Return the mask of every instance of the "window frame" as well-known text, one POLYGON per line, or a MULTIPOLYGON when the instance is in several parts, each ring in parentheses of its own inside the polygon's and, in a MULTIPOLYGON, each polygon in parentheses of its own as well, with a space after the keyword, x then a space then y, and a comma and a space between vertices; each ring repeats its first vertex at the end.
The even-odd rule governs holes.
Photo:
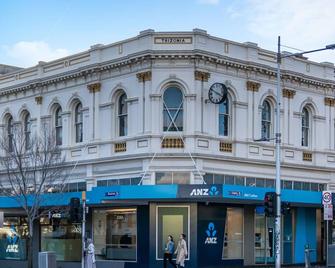
POLYGON ((310 132, 311 128, 310 115, 310 111, 306 108, 308 107, 304 107, 302 110, 301 117, 301 146, 304 147, 310 147, 310 132), (307 134, 307 138, 305 141, 305 134, 307 134))
MULTIPOLYGON (((224 137, 230 137, 231 135, 231 112, 232 114, 231 107, 231 101, 229 96, 229 94, 224 102, 219 104, 218 107, 218 135, 224 137), (226 122, 227 126, 227 135, 223 134, 225 133, 220 133, 220 118, 223 117, 224 117, 224 122, 226 122), (223 105, 227 106, 225 108, 226 113, 221 113, 220 111, 220 107, 223 106, 223 105)), ((224 128, 225 130, 225 127, 224 128)))
POLYGON ((163 207, 172 208, 187 208, 188 212, 188 220, 187 244, 187 248, 188 254, 185 260, 190 260, 191 251, 190 248, 190 231, 191 225, 190 214, 191 206, 189 205, 171 205, 165 204, 167 205, 156 205, 156 216, 155 218, 156 222, 155 226, 156 230, 155 231, 156 239, 155 244, 156 248, 155 252, 156 257, 156 261, 161 261, 164 259, 158 257, 158 250, 160 249, 162 250, 160 246, 158 248, 158 212, 159 208, 163 207))
POLYGON ((118 97, 117 100, 117 136, 120 137, 124 137, 128 136, 128 110, 127 95, 123 90, 118 97), (125 121, 123 132, 123 136, 121 133, 121 120, 125 120, 125 121), (122 101, 124 100, 125 113, 122 113, 122 101))
MULTIPOLYGON (((94 208, 92 214, 94 214, 94 211, 99 210, 101 211, 102 210, 106 211, 116 209, 135 209, 136 211, 136 260, 111 260, 113 259, 105 260, 96 260, 99 262, 116 262, 133 263, 137 263, 138 261, 138 228, 138 222, 139 218, 138 217, 138 207, 136 206, 131 206, 129 207, 108 207, 94 208)), ((92 215, 91 227, 92 233, 92 238, 94 244, 94 222, 93 218, 94 216, 92 215)))
POLYGON ((28 112, 24 114, 23 121, 23 127, 25 142, 25 149, 28 150, 30 145, 31 131, 31 117, 29 112, 28 112))
POLYGON ((74 129, 75 135, 74 137, 75 143, 82 143, 83 141, 83 107, 81 102, 79 102, 75 104, 74 111, 74 129), (78 131, 80 131, 80 133, 79 133, 78 131), (80 136, 78 135, 80 134, 80 136))
POLYGON ((271 134, 273 131, 273 117, 272 106, 269 100, 267 99, 265 99, 262 104, 261 117, 261 138, 263 139, 267 139, 264 141, 269 141, 271 138, 271 134), (263 135, 264 131, 263 130, 265 126, 268 133, 268 135, 263 135), (268 110, 264 112, 265 109, 267 106, 268 110), (265 112, 267 112, 267 116, 262 116, 266 113, 265 112), (266 103, 266 107, 265 106, 266 103))
POLYGON ((63 143, 63 129, 62 114, 62 110, 61 106, 59 106, 55 109, 54 118, 54 124, 55 132, 56 144, 57 146, 61 146, 63 143), (60 134, 60 138, 59 140, 58 134, 60 134), (60 124, 57 123, 61 122, 60 123, 60 124))
POLYGON ((162 128, 163 132, 167 133, 171 133, 184 132, 185 130, 185 115, 184 117, 185 109, 185 99, 184 92, 181 87, 181 86, 175 84, 171 84, 166 87, 162 95, 162 106, 163 104, 162 111, 162 128), (181 101, 178 105, 178 107, 169 108, 166 103, 164 98, 166 93, 166 92, 171 89, 177 89, 181 94, 181 101), (169 115, 173 116, 172 115, 171 111, 176 111, 177 115, 174 121, 176 125, 176 126, 173 124, 172 119, 169 115), (181 115, 181 130, 180 128, 177 124, 177 120, 180 115, 181 115), (164 119, 166 115, 167 116, 169 121, 169 123, 166 127, 164 124, 165 120, 164 119), (177 125, 177 130, 176 128, 177 125))

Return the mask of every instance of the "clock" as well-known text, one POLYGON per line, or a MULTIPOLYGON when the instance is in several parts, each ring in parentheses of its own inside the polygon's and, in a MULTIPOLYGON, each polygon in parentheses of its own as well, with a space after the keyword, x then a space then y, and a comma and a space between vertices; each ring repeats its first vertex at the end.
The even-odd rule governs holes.
POLYGON ((227 98, 227 87, 222 83, 214 83, 210 88, 208 94, 209 99, 212 103, 217 104, 223 103, 227 98))

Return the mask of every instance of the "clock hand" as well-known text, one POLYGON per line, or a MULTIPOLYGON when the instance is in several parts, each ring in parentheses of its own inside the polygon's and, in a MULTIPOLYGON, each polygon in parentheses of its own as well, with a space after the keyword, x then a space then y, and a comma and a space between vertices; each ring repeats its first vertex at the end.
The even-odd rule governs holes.
POLYGON ((215 90, 213 89, 211 90, 220 96, 223 97, 223 95, 215 90))

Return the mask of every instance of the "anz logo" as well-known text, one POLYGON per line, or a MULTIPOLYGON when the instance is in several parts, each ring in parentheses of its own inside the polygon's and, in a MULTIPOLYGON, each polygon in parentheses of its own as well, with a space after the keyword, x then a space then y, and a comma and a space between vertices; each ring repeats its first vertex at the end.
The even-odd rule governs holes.
POLYGON ((215 226, 213 222, 210 222, 208 226, 208 229, 206 231, 207 236, 205 240, 205 244, 217 244, 217 231, 215 230, 215 226))
POLYGON ((209 188, 202 188, 198 189, 196 188, 191 190, 190 196, 218 196, 219 194, 219 192, 216 186, 213 186, 209 188))

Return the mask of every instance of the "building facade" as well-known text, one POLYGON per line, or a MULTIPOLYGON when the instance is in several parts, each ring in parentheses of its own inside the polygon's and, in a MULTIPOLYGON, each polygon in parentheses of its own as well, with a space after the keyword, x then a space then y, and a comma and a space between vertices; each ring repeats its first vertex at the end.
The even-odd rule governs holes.
MULTIPOLYGON (((89 209, 86 236, 93 238, 96 249, 97 267, 161 267, 167 235, 172 234, 176 240, 180 233, 186 234, 189 253, 187 262, 190 267, 213 267, 267 264, 274 262, 274 219, 265 217, 263 204, 264 192, 273 191, 275 180, 275 149, 274 138, 276 91, 276 53, 259 48, 255 43, 238 43, 209 35, 205 30, 195 29, 190 32, 156 32, 148 29, 135 37, 109 45, 94 45, 87 51, 50 62, 41 62, 36 66, 0 75, 0 131, 7 131, 15 124, 22 124, 31 132, 36 132, 44 125, 55 131, 56 138, 73 170, 66 195, 50 194, 49 204, 67 205, 70 199, 86 189, 89 209), (216 82, 225 84, 228 89, 228 99, 220 104, 213 104, 208 97, 209 87, 216 82)), ((312 62, 305 58, 284 58, 282 65, 282 104, 281 109, 282 141, 281 152, 283 201, 291 203, 292 213, 283 217, 282 248, 282 262, 286 264, 304 263, 304 245, 309 244, 314 250, 311 260, 321 262, 325 259, 325 230, 321 207, 321 190, 335 190, 334 168, 335 164, 335 81, 333 64, 312 62)), ((36 223, 36 255, 38 251, 56 251, 59 267, 80 267, 81 251, 81 227, 62 219, 56 225, 47 217, 36 223)), ((26 260, 26 225, 24 216, 12 201, 4 197, 0 201, 0 208, 6 213, 1 241, 0 264, 9 267, 24 267, 26 260), (15 233, 18 239, 8 239, 8 232, 15 233)))

